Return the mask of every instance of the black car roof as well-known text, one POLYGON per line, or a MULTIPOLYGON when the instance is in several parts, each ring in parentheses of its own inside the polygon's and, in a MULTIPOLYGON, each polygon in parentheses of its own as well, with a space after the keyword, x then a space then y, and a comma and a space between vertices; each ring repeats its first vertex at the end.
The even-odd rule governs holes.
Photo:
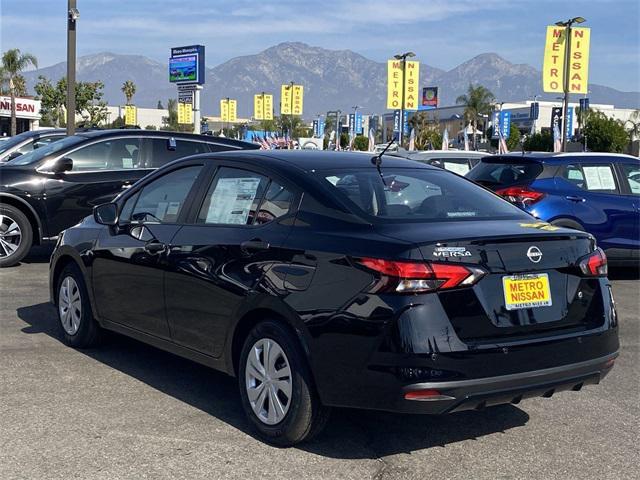
MULTIPOLYGON (((213 154, 203 154, 209 158, 216 158, 227 159, 241 156, 242 159, 255 159, 266 165, 286 164, 298 167, 306 171, 339 169, 344 168, 376 168, 371 160, 376 155, 372 153, 323 151, 317 150, 262 150, 249 152, 221 152, 213 154)), ((383 155, 381 168, 405 168, 441 170, 435 167, 411 160, 388 155, 383 155)))
POLYGON ((92 139, 113 136, 126 136, 163 137, 170 136, 178 138, 191 139, 224 145, 235 146, 244 149, 257 149, 260 147, 256 144, 230 138, 179 132, 157 130, 135 129, 107 129, 105 130, 93 130, 76 132, 76 135, 92 139))

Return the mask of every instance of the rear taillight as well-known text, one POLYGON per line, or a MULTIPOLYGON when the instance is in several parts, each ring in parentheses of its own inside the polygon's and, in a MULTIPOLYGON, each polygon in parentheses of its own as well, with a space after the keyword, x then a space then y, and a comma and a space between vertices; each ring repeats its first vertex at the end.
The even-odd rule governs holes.
POLYGON ((520 203, 526 206, 532 205, 542 199, 545 195, 544 193, 536 191, 526 186, 514 186, 496 190, 496 193, 512 203, 520 203))
POLYGON ((580 268, 584 276, 606 276, 608 272, 607 260, 605 252, 599 247, 596 250, 587 256, 583 257, 579 262, 580 268))
POLYGON ((480 268, 448 263, 395 261, 371 258, 360 258, 355 261, 370 270, 377 272, 381 276, 371 290, 373 292, 378 292, 417 293, 471 286, 487 274, 480 268))

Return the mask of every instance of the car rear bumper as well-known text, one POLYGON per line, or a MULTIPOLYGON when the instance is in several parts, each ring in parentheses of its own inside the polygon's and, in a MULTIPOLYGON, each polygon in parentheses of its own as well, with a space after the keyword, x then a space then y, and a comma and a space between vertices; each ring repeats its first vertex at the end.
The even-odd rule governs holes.
POLYGON ((587 361, 540 370, 499 376, 456 381, 434 382, 426 382, 407 385, 403 388, 395 410, 400 412, 415 413, 442 414, 474 409, 479 410, 489 406, 508 403, 518 404, 522 399, 533 397, 550 397, 560 391, 570 390, 579 391, 584 385, 597 384, 611 371, 618 352, 606 356, 587 361), (410 393, 429 392, 433 395, 410 400, 405 399, 405 394, 410 393))

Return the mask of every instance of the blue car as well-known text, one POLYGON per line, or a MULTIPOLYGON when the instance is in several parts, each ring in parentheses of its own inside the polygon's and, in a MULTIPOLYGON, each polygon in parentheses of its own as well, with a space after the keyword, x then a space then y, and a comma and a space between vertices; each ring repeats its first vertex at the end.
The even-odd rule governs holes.
POLYGON ((540 219, 555 225, 589 232, 595 236, 599 246, 605 250, 610 262, 621 265, 637 265, 640 258, 640 159, 629 155, 600 153, 517 153, 483 158, 477 166, 467 173, 466 177, 490 189, 540 219))

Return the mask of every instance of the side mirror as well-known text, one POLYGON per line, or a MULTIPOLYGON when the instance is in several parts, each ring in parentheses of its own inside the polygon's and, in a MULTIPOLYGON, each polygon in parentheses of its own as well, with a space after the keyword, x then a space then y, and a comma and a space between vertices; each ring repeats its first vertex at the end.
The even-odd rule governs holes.
POLYGON ((73 160, 67 157, 63 157, 58 160, 52 167, 51 169, 53 173, 61 173, 71 171, 73 167, 73 160))
POLYGON ((117 205, 114 203, 106 203, 94 207, 93 212, 94 219, 98 224, 110 226, 115 226, 117 223, 117 205))
POLYGON ((22 155, 23 154, 17 151, 14 151, 7 157, 6 161, 12 160, 22 155))

